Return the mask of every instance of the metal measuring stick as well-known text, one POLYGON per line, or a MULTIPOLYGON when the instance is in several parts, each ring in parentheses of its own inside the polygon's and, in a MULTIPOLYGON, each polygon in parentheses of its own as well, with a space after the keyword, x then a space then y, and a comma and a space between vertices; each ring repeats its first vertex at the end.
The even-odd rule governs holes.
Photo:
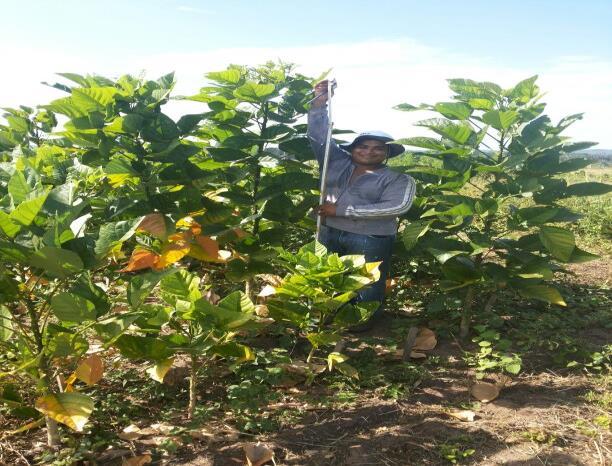
MULTIPOLYGON (((328 87, 327 92, 328 98, 327 102, 328 106, 328 129, 323 162, 323 166, 321 172, 320 194, 319 205, 323 205, 326 197, 326 191, 325 193, 328 167, 328 163, 331 144, 333 126, 332 115, 332 101, 333 91, 337 86, 336 80, 328 80, 328 87)), ((320 242, 320 234, 322 222, 322 216, 317 214, 316 236, 316 240, 320 242)))

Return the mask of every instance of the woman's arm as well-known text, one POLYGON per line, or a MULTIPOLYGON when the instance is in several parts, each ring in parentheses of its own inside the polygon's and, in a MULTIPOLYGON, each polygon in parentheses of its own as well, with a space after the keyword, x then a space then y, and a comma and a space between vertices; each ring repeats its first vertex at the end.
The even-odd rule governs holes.
POLYGON ((366 204, 353 204, 348 200, 341 199, 337 204, 335 211, 335 216, 343 216, 357 218, 396 217, 408 211, 410 208, 414 199, 416 186, 414 179, 407 175, 401 174, 385 188, 378 202, 366 204))
MULTIPOLYGON (((314 91, 318 97, 312 102, 311 107, 308 113, 308 127, 307 134, 309 141, 320 167, 322 167, 329 124, 327 108, 327 102, 328 98, 327 93, 327 81, 322 81, 315 86, 314 91)), ((330 161, 338 159, 347 159, 351 156, 339 147, 332 138, 330 142, 330 161)))

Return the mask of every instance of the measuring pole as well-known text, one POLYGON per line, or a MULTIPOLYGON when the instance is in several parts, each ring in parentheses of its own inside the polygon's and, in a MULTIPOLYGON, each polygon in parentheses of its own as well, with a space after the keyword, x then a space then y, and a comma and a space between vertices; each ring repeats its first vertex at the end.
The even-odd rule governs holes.
MULTIPOLYGON (((324 154, 323 164, 321 172, 320 197, 319 205, 323 205, 326 197, 326 183, 328 167, 328 163, 331 144, 333 126, 332 113, 332 94, 337 85, 336 80, 328 80, 328 86, 327 93, 328 97, 327 101, 328 107, 328 129, 324 154)), ((316 234, 316 240, 320 242, 320 234, 322 222, 322 215, 317 215, 316 234)))

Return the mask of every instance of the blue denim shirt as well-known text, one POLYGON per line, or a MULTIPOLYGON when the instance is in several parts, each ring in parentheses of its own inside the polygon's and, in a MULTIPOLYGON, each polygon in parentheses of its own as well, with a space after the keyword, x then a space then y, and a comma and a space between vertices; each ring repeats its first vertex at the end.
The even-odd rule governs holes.
MULTIPOLYGON (((342 149, 332 140, 330 150, 326 188, 326 202, 336 204, 336 217, 326 217, 325 225, 337 229, 367 235, 395 235, 398 227, 397 217, 409 210, 415 195, 415 180, 407 175, 395 172, 386 166, 366 173, 358 177, 349 185, 350 178, 355 168, 349 153, 342 149)), ((308 137, 321 169, 323 162, 328 125, 329 125, 326 106, 311 108, 308 114, 308 137)))

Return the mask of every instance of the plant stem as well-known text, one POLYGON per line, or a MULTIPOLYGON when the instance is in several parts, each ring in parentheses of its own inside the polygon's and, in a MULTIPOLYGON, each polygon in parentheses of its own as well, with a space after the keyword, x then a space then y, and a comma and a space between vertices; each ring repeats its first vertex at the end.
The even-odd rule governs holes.
POLYGON ((471 313, 473 304, 474 292, 474 287, 470 286, 467 290, 466 296, 464 300, 462 313, 461 317, 460 328, 460 338, 465 339, 468 335, 470 330, 471 318, 471 313))
MULTIPOLYGON (((39 321, 34 302, 30 299, 26 297, 26 307, 30 320, 30 324, 36 344, 38 356, 38 371, 41 383, 41 394, 44 396, 53 392, 50 383, 50 377, 47 357, 44 354, 44 344, 39 321)), ((47 442, 48 446, 54 448, 60 446, 61 440, 57 422, 48 416, 44 416, 47 429, 47 442)))
POLYGON ((196 380, 197 372, 197 356, 192 354, 191 357, 190 375, 189 388, 189 396, 188 415, 188 419, 193 419, 197 400, 197 378, 196 380))
POLYGON ((486 313, 490 312, 497 299, 497 293, 494 291, 489 297, 484 307, 484 312, 486 313))
POLYGON ((309 363, 310 363, 312 358, 314 355, 316 349, 313 345, 307 357, 306 362, 309 363))

